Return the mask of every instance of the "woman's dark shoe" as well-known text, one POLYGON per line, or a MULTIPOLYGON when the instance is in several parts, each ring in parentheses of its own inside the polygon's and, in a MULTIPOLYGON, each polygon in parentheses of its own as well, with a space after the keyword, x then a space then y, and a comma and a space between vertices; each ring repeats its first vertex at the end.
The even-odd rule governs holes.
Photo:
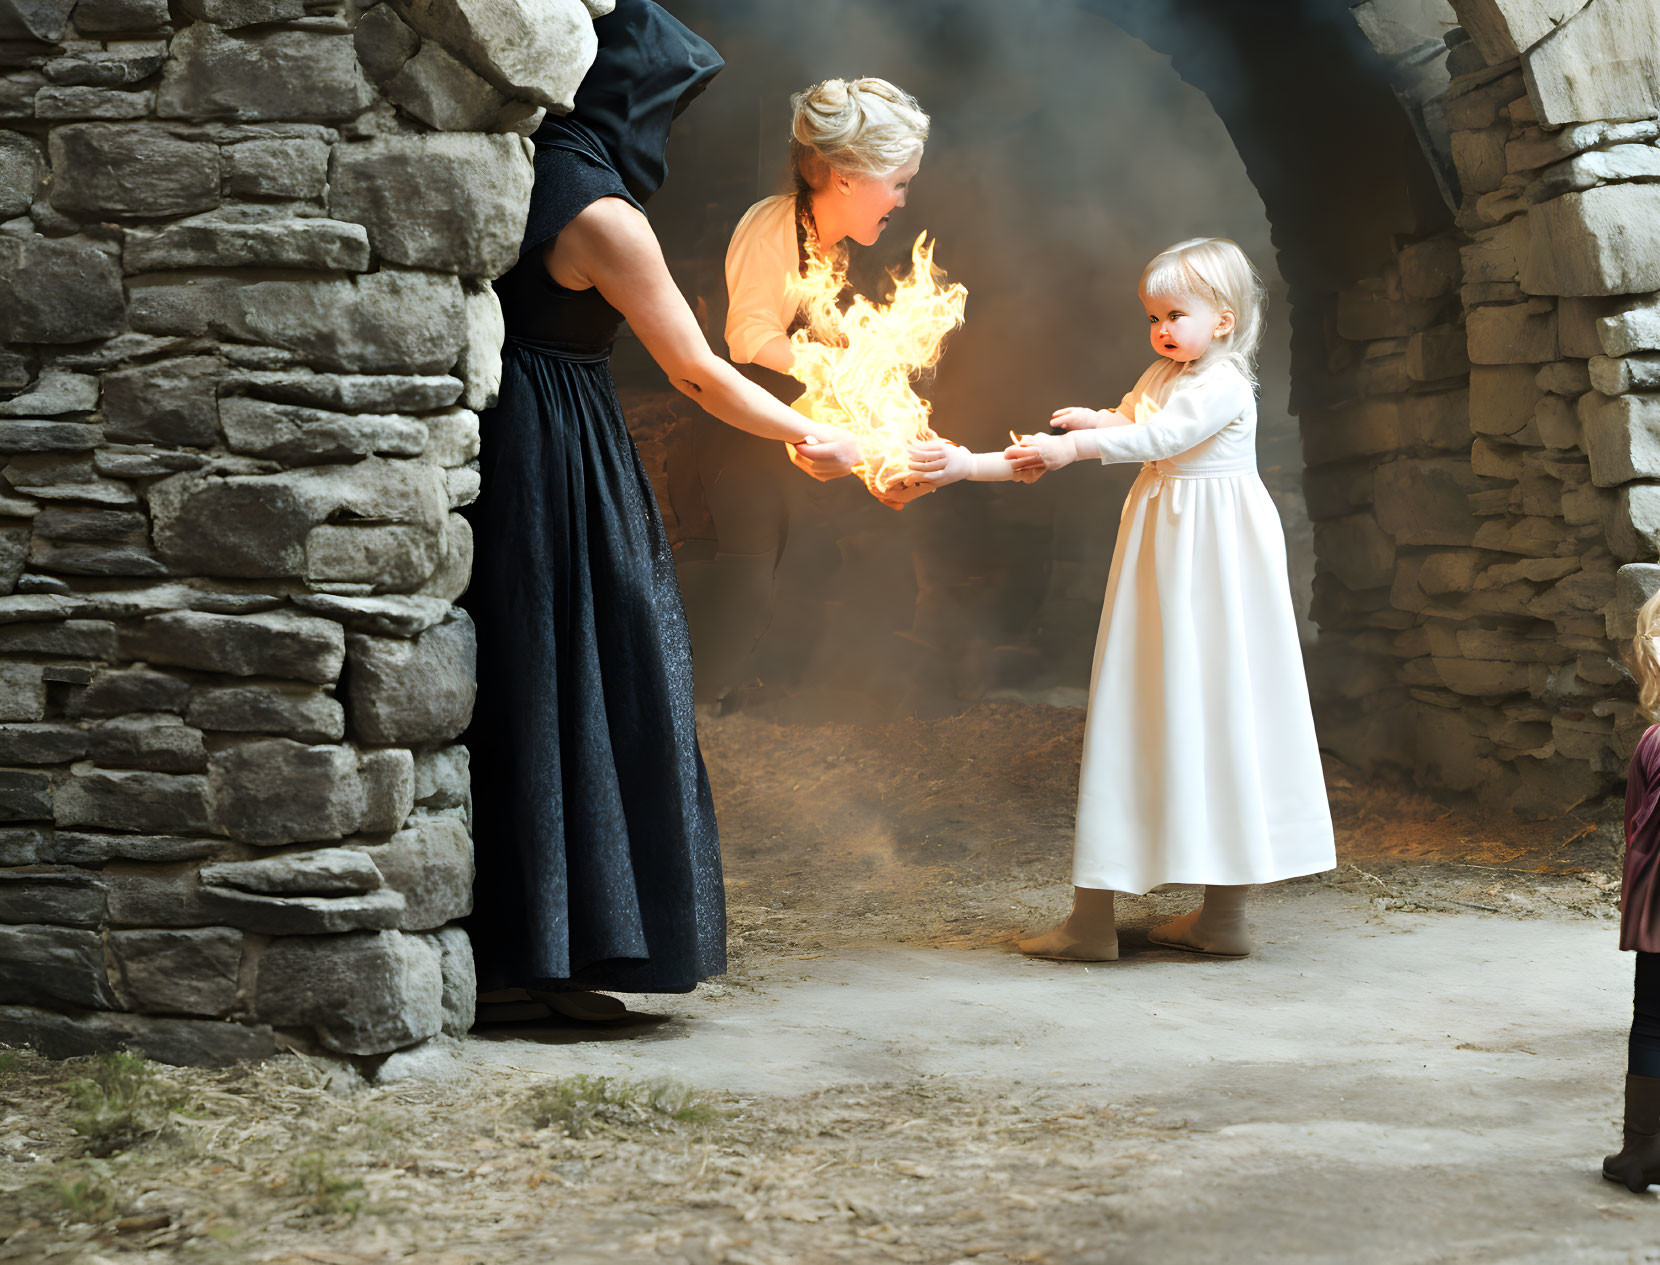
POLYGON ((1660 1078, 1627 1075, 1625 1085, 1623 1149, 1617 1154, 1606 1157, 1603 1164, 1603 1176, 1609 1180, 1621 1182, 1634 1193, 1642 1193, 1651 1184, 1660 1183, 1660 1078))
POLYGON ((526 990, 533 1001, 543 1004, 556 1013, 568 1018, 591 1023, 617 1022, 629 1018, 629 1013, 623 1001, 607 994, 588 991, 554 991, 531 988, 526 990))

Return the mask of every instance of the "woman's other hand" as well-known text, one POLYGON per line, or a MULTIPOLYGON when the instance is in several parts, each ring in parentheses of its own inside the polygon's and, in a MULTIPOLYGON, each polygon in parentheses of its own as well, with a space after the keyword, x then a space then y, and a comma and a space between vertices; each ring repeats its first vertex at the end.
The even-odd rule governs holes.
POLYGON ((815 435, 801 442, 785 444, 791 463, 818 481, 827 481, 848 475, 863 457, 857 443, 851 435, 837 431, 822 437, 815 435))

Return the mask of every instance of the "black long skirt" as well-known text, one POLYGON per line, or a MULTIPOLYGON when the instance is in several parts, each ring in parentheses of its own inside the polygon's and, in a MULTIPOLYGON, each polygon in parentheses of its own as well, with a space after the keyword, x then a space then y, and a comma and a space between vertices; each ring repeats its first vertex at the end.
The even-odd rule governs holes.
POLYGON ((469 516, 475 531, 475 574, 464 603, 478 625, 480 690, 473 723, 464 738, 471 753, 477 873, 473 916, 467 920, 482 990, 527 986, 681 993, 725 969, 725 914, 718 838, 710 790, 695 731, 690 643, 671 552, 651 488, 625 424, 605 355, 563 354, 509 339, 498 406, 482 415, 482 493, 469 516))

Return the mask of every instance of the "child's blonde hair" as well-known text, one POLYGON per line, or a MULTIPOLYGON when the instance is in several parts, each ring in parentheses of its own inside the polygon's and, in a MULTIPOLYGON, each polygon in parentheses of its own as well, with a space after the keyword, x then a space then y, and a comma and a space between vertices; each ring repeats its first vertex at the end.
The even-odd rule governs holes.
POLYGON ((1168 247, 1149 262, 1142 275, 1139 288, 1141 295, 1151 298, 1198 299, 1220 311, 1232 312, 1236 321, 1232 333, 1215 339, 1201 361, 1208 364, 1222 359, 1232 364, 1250 383, 1256 383, 1255 362, 1262 335, 1266 295, 1262 280, 1238 244, 1226 238, 1193 238, 1168 247))
POLYGON ((1645 601, 1636 616, 1636 633, 1632 642, 1632 668, 1638 687, 1638 704, 1641 711, 1651 720, 1660 720, 1660 590, 1645 601))

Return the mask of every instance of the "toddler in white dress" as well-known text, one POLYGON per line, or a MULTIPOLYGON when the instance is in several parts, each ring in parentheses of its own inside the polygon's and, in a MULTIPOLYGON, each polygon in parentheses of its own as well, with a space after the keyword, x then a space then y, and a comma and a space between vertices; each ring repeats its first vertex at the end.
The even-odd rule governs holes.
POLYGON ((1254 360, 1262 328, 1263 288, 1243 251, 1226 239, 1193 239, 1165 250, 1149 264, 1139 285, 1158 359, 1114 410, 1061 409, 1050 422, 1065 435, 1030 435, 1002 453, 976 454, 943 442, 913 448, 914 477, 931 482, 1034 477, 1084 458, 1145 464, 1124 505, 1095 654, 1082 762, 1073 867, 1074 909, 1064 924, 1018 946, 1033 956, 1096 962, 1118 958, 1113 892, 1143 893, 1164 883, 1205 884, 1203 906, 1149 933, 1154 943, 1236 958, 1251 952, 1242 908, 1249 886, 1327 870, 1335 865, 1333 833, 1291 599, 1282 526, 1256 470, 1254 360))

